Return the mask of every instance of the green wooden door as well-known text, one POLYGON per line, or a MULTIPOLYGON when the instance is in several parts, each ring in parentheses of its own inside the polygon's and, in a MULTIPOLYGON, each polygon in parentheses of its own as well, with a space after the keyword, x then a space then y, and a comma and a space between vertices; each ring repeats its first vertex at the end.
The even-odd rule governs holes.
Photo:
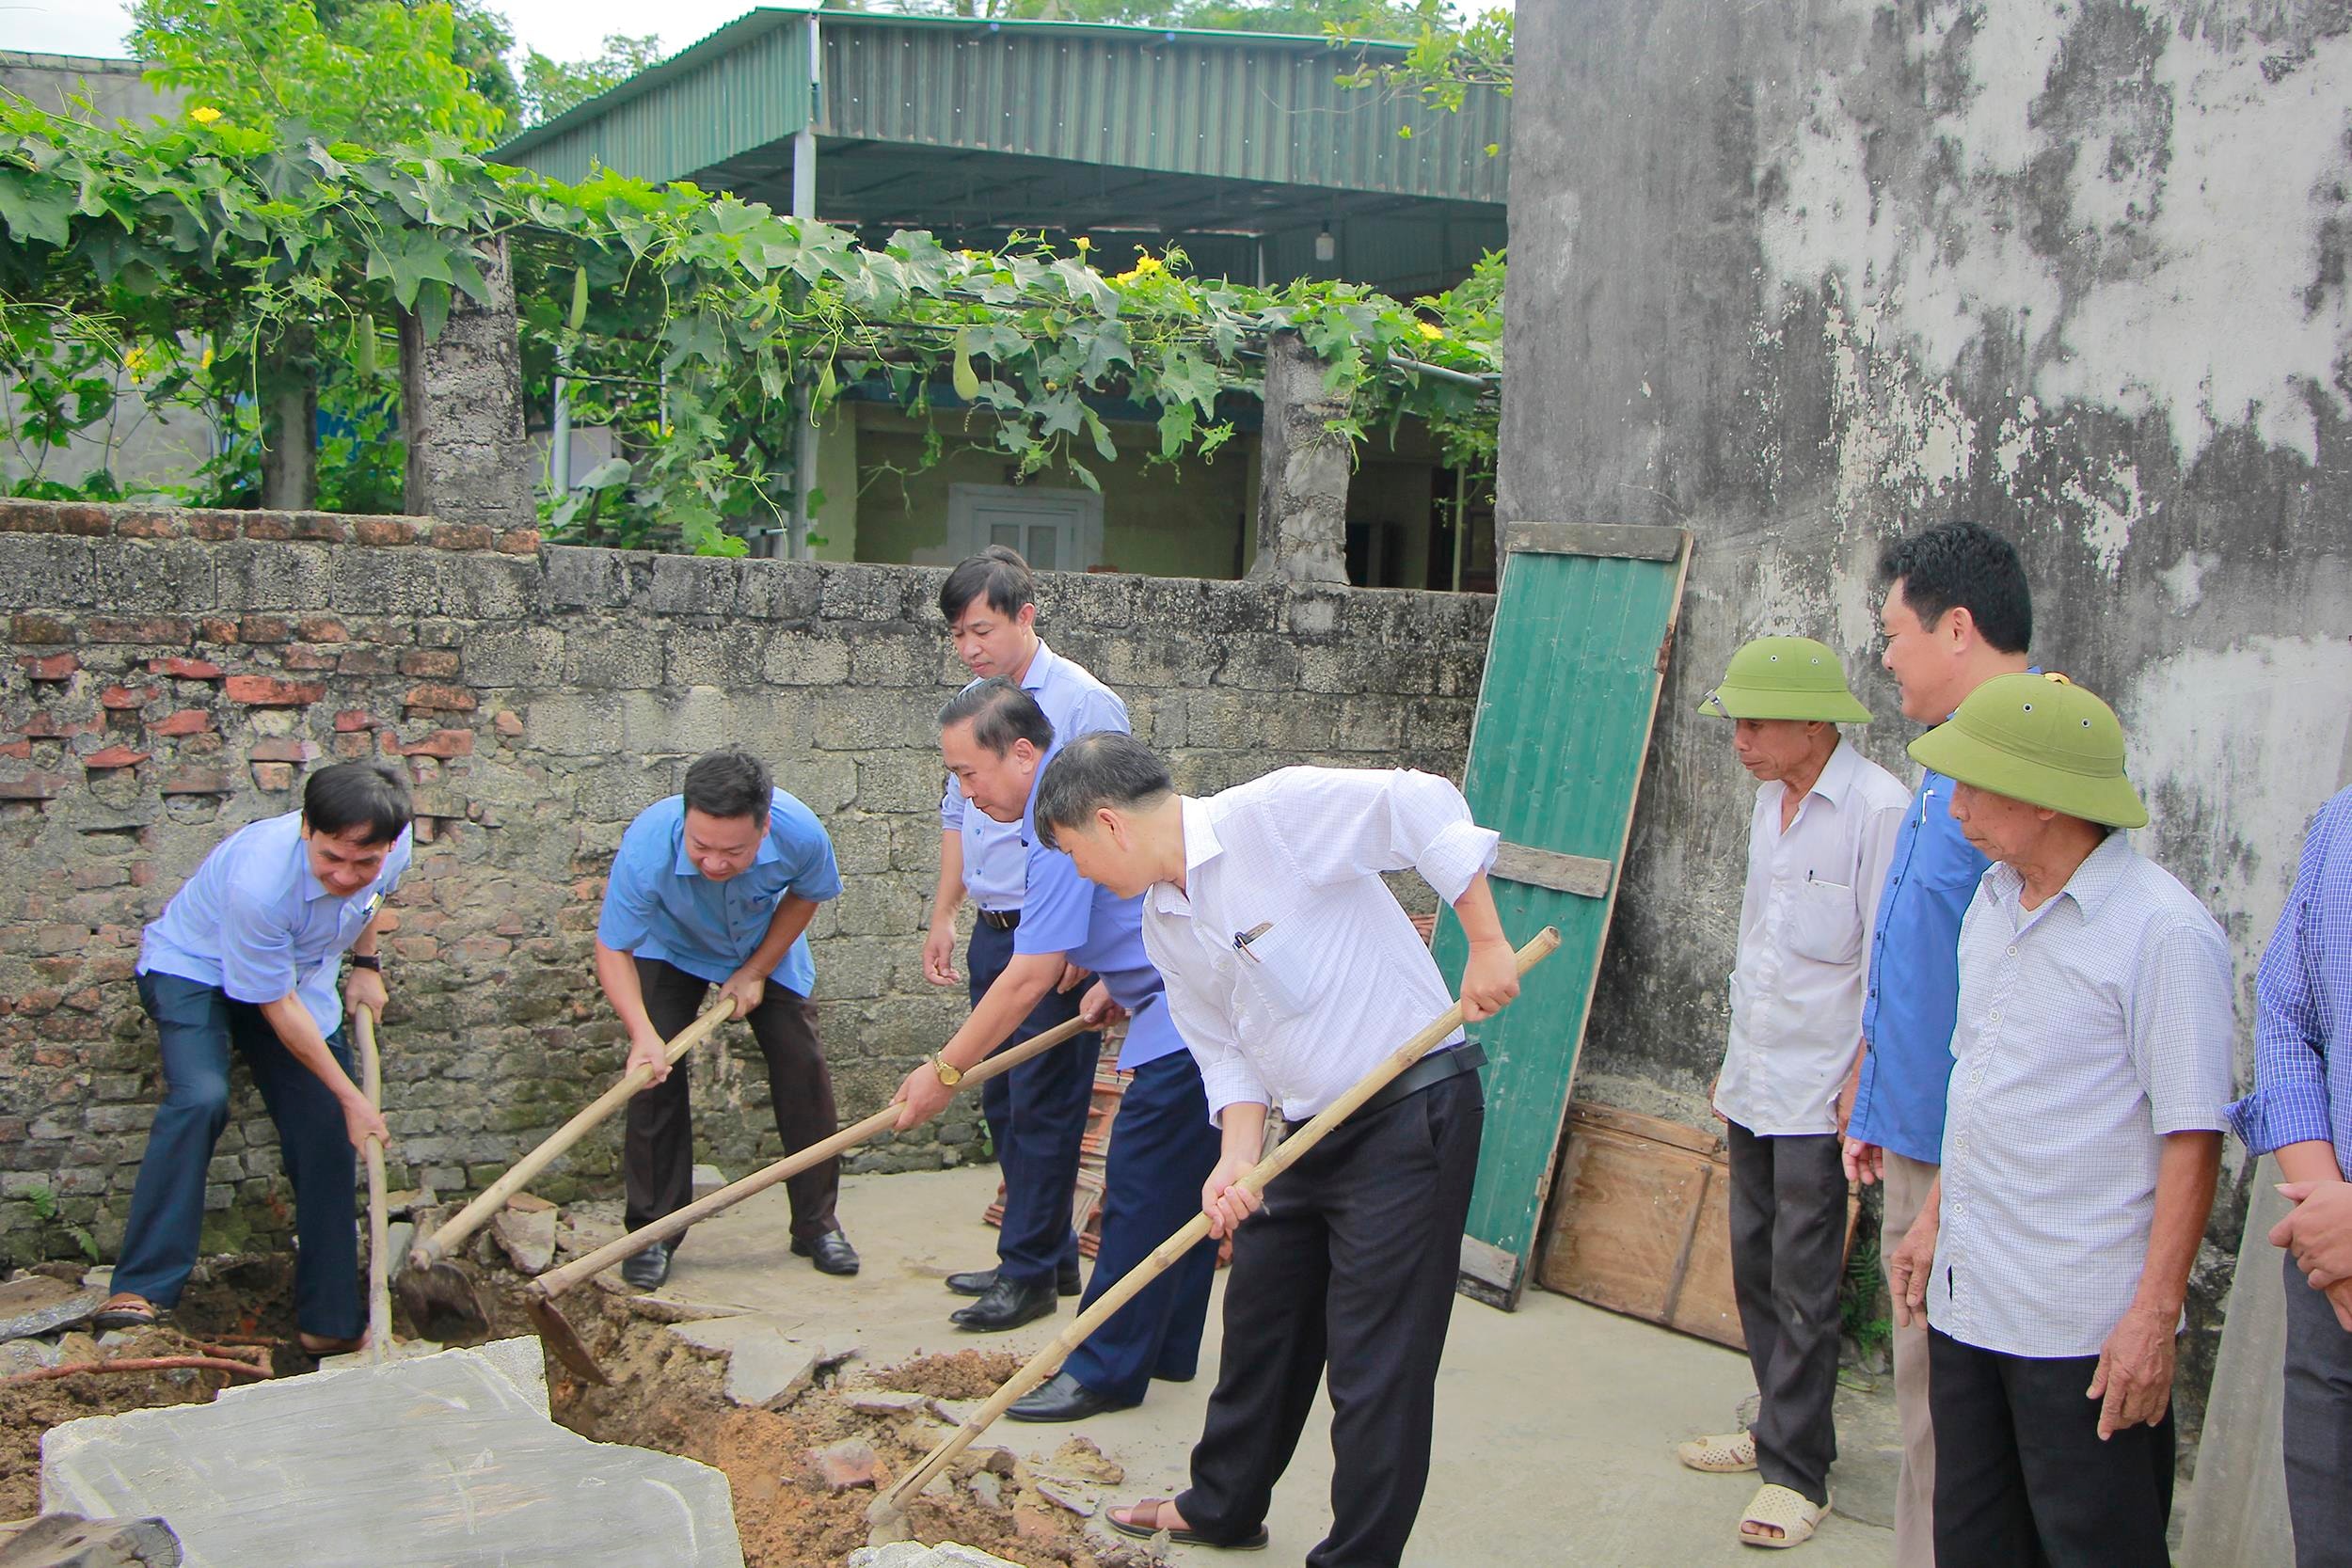
MULTIPOLYGON (((1516 944, 1549 923, 1562 931, 1562 949, 1530 974, 1518 1002, 1474 1031, 1488 1053, 1484 1144, 1463 1248, 1463 1288, 1483 1299, 1512 1308, 1526 1286, 1549 1185, 1688 565, 1691 535, 1675 528, 1526 523, 1507 530, 1505 562, 1469 756, 1465 792, 1477 821, 1503 837, 1491 882, 1506 933, 1516 944)), ((1463 936, 1449 913, 1437 941, 1442 972, 1457 976, 1467 955, 1463 936)))

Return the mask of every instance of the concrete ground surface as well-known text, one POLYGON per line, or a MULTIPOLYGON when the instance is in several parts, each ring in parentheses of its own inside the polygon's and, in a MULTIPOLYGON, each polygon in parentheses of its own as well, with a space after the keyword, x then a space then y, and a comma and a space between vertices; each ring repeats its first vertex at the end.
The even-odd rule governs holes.
MULTIPOLYGON (((1439 1387, 1433 1472, 1406 1563, 1421 1568, 1478 1564, 1579 1565, 1756 1565, 1766 1559, 1735 1540, 1738 1519, 1757 1478, 1691 1473, 1675 1461, 1672 1445, 1690 1434, 1724 1431, 1755 1384, 1740 1354, 1534 1289, 1512 1315, 1457 1297, 1439 1387)), ((978 1220, 997 1180, 993 1168, 847 1179, 838 1212, 865 1263, 856 1279, 826 1278, 788 1253, 788 1204, 776 1188, 695 1228, 681 1247, 664 1296, 702 1307, 775 1314, 803 1337, 856 1342, 869 1366, 963 1347, 1034 1354, 1069 1322, 1074 1306, 1008 1335, 969 1335, 946 1321, 958 1301, 940 1286, 946 1273, 993 1265, 994 1233, 978 1220)), ((1219 1275, 1200 1376, 1188 1386, 1156 1385, 1145 1405, 1063 1428, 1000 1421, 986 1440, 1042 1454, 1073 1430, 1092 1438, 1128 1471, 1118 1499, 1169 1495, 1184 1483, 1185 1465, 1214 1378, 1225 1275, 1219 1275)), ((1794 1560, 1820 1568, 1888 1562, 1895 1447, 1891 1389, 1845 1389, 1839 1402, 1842 1462, 1833 1481, 1840 1507, 1794 1560)), ((1178 1548, 1175 1562, 1299 1563, 1327 1528, 1332 1472, 1326 1405, 1320 1405, 1276 1495, 1264 1557, 1178 1548)))

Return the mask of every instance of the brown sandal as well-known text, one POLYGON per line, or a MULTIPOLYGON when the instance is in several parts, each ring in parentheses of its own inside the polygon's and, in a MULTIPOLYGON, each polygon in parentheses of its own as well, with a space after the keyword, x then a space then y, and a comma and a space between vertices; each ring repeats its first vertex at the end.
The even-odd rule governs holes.
POLYGON ((102 1330, 127 1329, 155 1325, 160 1314, 158 1310, 148 1299, 132 1292, 118 1292, 103 1303, 91 1319, 92 1325, 102 1330))
MULTIPOLYGON (((1156 1524, 1150 1528, 1135 1522, 1135 1515, 1149 1511, 1150 1517, 1156 1521, 1161 1509, 1171 1499, 1147 1498, 1129 1505, 1114 1505, 1104 1510, 1104 1516, 1114 1529, 1132 1538, 1149 1540, 1162 1532, 1156 1524), (1127 1517, 1120 1517, 1121 1506, 1127 1517)), ((1188 1528, 1170 1528, 1165 1532, 1172 1544, 1239 1550, 1261 1550, 1268 1544, 1270 1534, 1262 1525, 1251 1536, 1236 1542, 1221 1542, 1209 1540, 1188 1528)))

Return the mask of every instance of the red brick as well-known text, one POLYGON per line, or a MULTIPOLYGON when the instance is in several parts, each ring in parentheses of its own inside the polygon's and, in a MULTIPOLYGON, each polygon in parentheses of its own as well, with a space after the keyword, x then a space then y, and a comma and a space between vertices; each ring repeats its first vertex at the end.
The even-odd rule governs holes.
POLYGON ((38 739, 61 739, 80 735, 96 733, 103 728, 103 721, 96 718, 87 720, 60 721, 53 714, 40 713, 24 724, 21 733, 25 736, 38 739))
POLYGON ((91 616, 82 624, 87 640, 94 642, 185 644, 193 634, 193 625, 185 618, 162 616, 139 617, 91 616))
POLYGON ((434 547, 451 550, 488 550, 494 546, 496 540, 493 531, 484 525, 439 522, 432 528, 426 541, 434 547))
POLYGON ((319 672, 334 670, 338 667, 339 658, 337 650, 311 644, 295 643, 288 645, 281 657, 282 667, 290 671, 304 672, 319 672))
POLYGON ((126 511, 116 514, 114 531, 117 537, 145 539, 163 539, 180 537, 183 531, 177 517, 169 512, 126 511))
POLYGON ((520 736, 524 731, 524 723, 520 716, 510 711, 502 711, 494 716, 493 724, 499 734, 511 738, 520 736))
POLYGON ((338 734, 333 737, 332 749, 337 756, 345 760, 363 760, 373 754, 375 748, 373 735, 366 732, 338 734))
POLYGON ((360 544, 372 546, 403 546, 414 544, 418 536, 418 526, 411 520, 394 517, 362 517, 354 520, 352 525, 354 536, 360 544))
POLYGON ((291 738, 265 738, 254 742, 247 750, 248 759, 254 762, 277 762, 306 763, 314 759, 320 754, 318 747, 311 742, 291 738))
MULTIPOLYGON (((460 672, 460 655, 453 649, 419 649, 406 650, 399 656, 398 666, 400 673, 412 677, 454 677, 460 672)), ((70 655, 61 657, 71 658, 70 655)))
POLYGON ((190 510, 181 515, 184 528, 191 537, 210 542, 219 542, 236 538, 241 514, 219 510, 190 510))
POLYGON ((69 644, 76 641, 74 628, 52 617, 35 614, 18 613, 11 618, 11 641, 25 645, 47 645, 69 644))
POLYGON ((315 643, 340 643, 348 641, 348 631, 341 621, 331 617, 316 616, 300 619, 297 627, 298 636, 305 641, 315 643))
POLYGON ((334 717, 332 728, 339 733, 348 733, 375 728, 381 721, 363 709, 346 709, 338 712, 334 717))
POLYGON ((154 735, 171 736, 190 736, 213 730, 215 722, 214 715, 209 710, 189 708, 176 711, 161 720, 151 721, 148 727, 154 735))
POLYGON ((262 675, 233 675, 227 678, 224 689, 230 700, 251 706, 302 706, 321 701, 325 694, 324 683, 287 681, 262 675))
POLYGON ((148 668, 151 673, 182 679, 212 681, 223 679, 225 673, 221 665, 208 660, 180 656, 149 659, 148 668))
POLYGON ((234 790, 222 769, 201 767, 182 767, 167 777, 159 788, 164 795, 229 795, 234 790))
POLYGON ((407 643, 414 641, 414 624, 401 620, 356 620, 345 623, 346 628, 356 641, 382 643, 407 643))
POLYGON ((116 745, 92 753, 81 759, 85 768, 90 770, 112 769, 134 767, 148 760, 152 753, 133 750, 127 746, 116 745))
POLYGON ((251 772, 257 787, 267 792, 282 792, 292 789, 300 769, 291 764, 267 762, 251 764, 251 772))
POLYGON ((344 518, 332 514, 314 512, 294 514, 292 522, 293 536, 298 540, 329 543, 347 543, 350 536, 348 525, 344 518))
POLYGON ((239 623, 242 641, 247 643, 272 643, 289 641, 294 634, 294 626, 289 620, 278 617, 247 615, 239 623))
POLYGON ((111 710, 136 710, 157 696, 153 689, 113 686, 105 689, 101 695, 102 705, 111 710))
POLYGON ((57 682, 67 680, 81 668, 79 657, 72 652, 43 657, 23 656, 17 661, 26 670, 29 680, 39 682, 57 682))
POLYGON ((505 530, 499 534, 496 546, 499 552, 516 555, 536 555, 541 548, 542 539, 539 530, 527 528, 505 530))
POLYGON ((0 757, 21 760, 28 760, 32 752, 32 742, 27 739, 20 739, 0 744, 0 757))
POLYGON ((257 512, 245 515, 240 518, 240 534, 246 540, 272 542, 283 542, 293 537, 292 519, 284 514, 257 512))
POLYGON ((202 639, 209 641, 232 644, 241 641, 238 623, 232 619, 211 617, 199 621, 199 631, 202 639))
POLYGON ((399 752, 404 756, 424 755, 444 759, 471 755, 474 748, 474 734, 469 729, 443 729, 437 730, 421 741, 400 745, 399 752))
POLYGON ((17 500, 0 509, 0 531, 53 533, 102 537, 111 532, 111 520, 107 513, 99 507, 17 500))
POLYGON ((388 650, 380 647, 354 645, 342 649, 337 667, 340 673, 354 675, 378 675, 394 673, 396 670, 396 657, 388 650))
POLYGON ((411 709, 461 712, 473 710, 477 705, 477 700, 471 692, 462 688, 445 685, 425 684, 413 688, 403 701, 411 709))
POLYGON ((68 782, 59 775, 33 772, 16 781, 0 781, 0 800, 45 800, 56 797, 68 782))

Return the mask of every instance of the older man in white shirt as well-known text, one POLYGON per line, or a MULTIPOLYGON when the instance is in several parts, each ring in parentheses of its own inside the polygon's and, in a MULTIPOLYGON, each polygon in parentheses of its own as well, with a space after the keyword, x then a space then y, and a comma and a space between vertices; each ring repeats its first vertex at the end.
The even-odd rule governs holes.
POLYGON ((1833 1412, 1839 1348, 1837 1296, 1843 1267, 1847 1202, 1837 1101, 1858 1054, 1867 935, 1909 798, 1901 783, 1841 740, 1836 723, 1869 721, 1832 649, 1809 638, 1766 637, 1742 646, 1699 711, 1733 721, 1736 756, 1760 783, 1753 808, 1736 967, 1730 978, 1730 1038, 1712 1101, 1728 1132, 1732 1274, 1746 1347, 1761 1398, 1754 1429, 1681 1444, 1682 1463, 1706 1471, 1760 1470, 1763 1482, 1738 1527, 1744 1543, 1792 1546, 1811 1537, 1829 1503, 1828 1472, 1836 1451, 1833 1412))
POLYGON ((1333 1411, 1333 1526, 1304 1560, 1312 1568, 1394 1568, 1406 1547, 1427 1478, 1435 1388, 1484 1120, 1478 1049, 1459 1032, 1375 1097, 1256 1198, 1234 1182, 1260 1158, 1270 1106, 1295 1124, 1324 1109, 1454 1001, 1425 945, 1381 875, 1414 868, 1457 911, 1470 946, 1460 992, 1465 1020, 1483 1020, 1518 994, 1516 965, 1486 882, 1499 836, 1474 824, 1460 792, 1447 780, 1417 772, 1289 768, 1203 800, 1179 796, 1161 760, 1129 736, 1099 733, 1075 739, 1044 770, 1034 809, 1041 838, 1069 852, 1080 874, 1121 897, 1144 894, 1142 933, 1177 1023, 1200 1068, 1211 1117, 1222 1126, 1223 1154, 1201 1192, 1214 1234, 1234 1235, 1219 1374, 1184 1494, 1106 1510, 1111 1526, 1128 1535, 1225 1547, 1264 1545, 1266 1508, 1327 1374, 1333 1411))
POLYGON ((1963 921, 1959 950, 1960 1001, 1941 1173, 1925 1209, 1889 1266, 1898 1315, 1930 1324, 1931 1405, 1936 1440, 1935 1544, 1940 1568, 2051 1564, 2128 1568, 2163 1565, 2175 1465, 2170 1393, 2186 1284, 2214 1197, 2232 1069, 2233 975, 2224 933, 2185 886, 2134 851, 2123 832, 2149 819, 2124 773, 2122 729, 2104 702, 2057 676, 2012 673, 1981 685, 1946 723, 1909 748, 1917 761, 1957 781, 1950 814, 1992 862, 1963 921))

